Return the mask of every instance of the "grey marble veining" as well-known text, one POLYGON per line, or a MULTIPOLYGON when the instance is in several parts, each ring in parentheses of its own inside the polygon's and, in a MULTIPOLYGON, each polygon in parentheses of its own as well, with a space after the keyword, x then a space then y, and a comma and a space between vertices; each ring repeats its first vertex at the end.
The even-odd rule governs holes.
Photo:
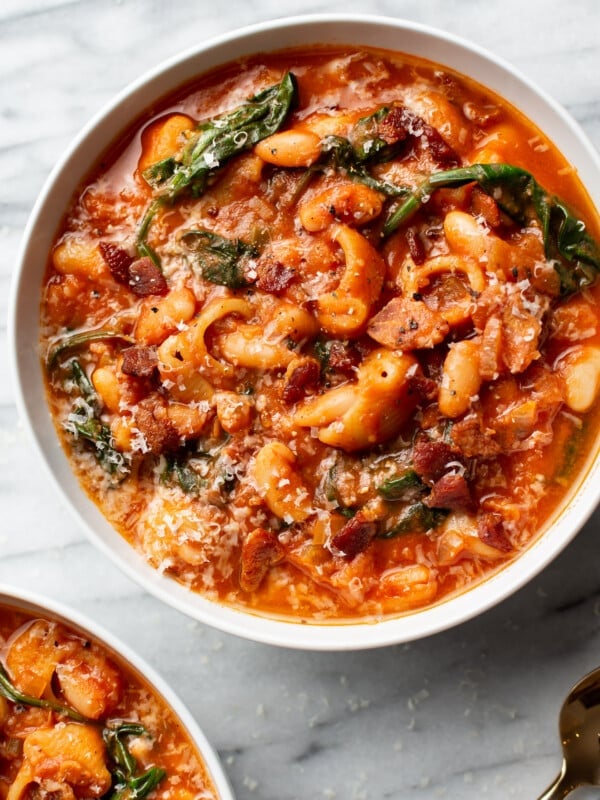
MULTIPOLYGON (((536 798, 558 770, 560 757, 556 718, 561 699, 575 679, 600 663, 600 517, 597 513, 567 550, 534 581, 493 610, 457 628, 409 645, 352 654, 297 652, 247 642, 199 625, 147 595, 91 546, 54 493, 17 418, 8 364, 6 326, 9 286, 20 238, 34 200, 53 164, 79 128, 119 90, 154 64, 213 35, 250 23, 293 14, 340 11, 384 14, 431 24, 473 40, 513 63, 568 109, 600 148, 600 13, 596 0, 486 0, 374 0, 370 2, 301 0, 231 0, 222 4, 186 0, 4 0, 0 4, 0 413, 0 581, 35 590, 78 608, 117 634, 150 661, 179 692, 217 749, 239 800, 403 800, 536 798)), ((598 796, 579 791, 578 798, 598 796)))

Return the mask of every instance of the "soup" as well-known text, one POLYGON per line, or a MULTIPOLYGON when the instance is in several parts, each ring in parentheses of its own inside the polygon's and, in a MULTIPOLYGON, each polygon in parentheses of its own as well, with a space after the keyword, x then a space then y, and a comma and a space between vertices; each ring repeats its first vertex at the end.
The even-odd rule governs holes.
POLYGON ((0 613, 0 797, 7 800, 72 800, 76 798, 133 797, 164 800, 175 795, 191 799, 215 800, 217 795, 206 769, 193 743, 174 714, 156 692, 132 669, 98 643, 56 620, 35 617, 2 605, 0 613))
POLYGON ((513 107, 469 79, 413 57, 373 50, 316 48, 249 58, 214 71, 157 104, 93 170, 68 211, 48 263, 42 306, 42 341, 50 405, 61 439, 84 488, 117 530, 156 568, 214 601, 303 621, 378 619, 428 606, 475 584, 522 553, 558 510, 593 456, 598 425, 600 354, 596 276, 600 263, 597 216, 575 173, 548 139, 513 107))

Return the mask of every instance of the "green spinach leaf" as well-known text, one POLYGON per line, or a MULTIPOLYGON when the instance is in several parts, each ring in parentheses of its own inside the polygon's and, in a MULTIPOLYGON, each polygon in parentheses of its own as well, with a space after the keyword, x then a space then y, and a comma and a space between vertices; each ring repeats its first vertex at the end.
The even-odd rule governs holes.
POLYGON ((437 527, 441 524, 448 514, 447 510, 435 508, 430 508, 420 501, 408 506, 401 518, 392 528, 379 534, 379 538, 389 539, 399 535, 411 533, 424 533, 437 527))
POLYGON ((198 229, 188 231, 181 236, 182 240, 189 249, 194 253, 197 265, 203 278, 213 283, 235 289, 244 288, 250 284, 245 275, 250 260, 258 256, 258 248, 239 239, 228 239, 208 230, 198 229))
POLYGON ((128 474, 130 467, 130 457, 114 448, 111 430, 100 420, 100 408, 95 390, 85 371, 77 359, 73 359, 70 363, 70 375, 73 382, 79 390, 80 394, 75 400, 73 407, 63 427, 76 438, 81 438, 90 445, 98 462, 113 478, 121 480, 128 474))
POLYGON ((103 729, 102 736, 110 758, 114 765, 111 771, 113 782, 112 790, 107 795, 108 800, 141 800, 157 787, 160 782, 166 777, 166 771, 158 767, 152 767, 140 775, 136 775, 137 767, 137 762, 127 746, 126 738, 130 736, 148 736, 148 732, 141 724, 126 722, 113 727, 109 725, 103 729))
POLYGON ((408 469, 402 474, 387 480, 377 487, 377 491, 387 500, 391 502, 398 501, 405 498, 407 491, 419 488, 425 488, 418 474, 413 469, 408 469))
POLYGON ((133 337, 111 329, 96 329, 67 335, 62 337, 50 348, 46 359, 46 363, 49 369, 53 369, 57 364, 59 359, 63 354, 79 348, 91 342, 103 340, 115 339, 130 343, 136 342, 133 337))

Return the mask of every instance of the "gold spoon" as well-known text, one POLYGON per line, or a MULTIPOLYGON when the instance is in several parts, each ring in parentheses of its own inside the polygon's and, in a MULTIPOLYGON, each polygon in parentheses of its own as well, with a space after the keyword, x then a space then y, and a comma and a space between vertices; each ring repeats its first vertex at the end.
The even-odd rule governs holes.
POLYGON ((581 679, 572 689, 562 705, 559 717, 559 729, 563 752, 563 760, 560 773, 554 781, 537 800, 561 800, 577 788, 585 786, 600 786, 600 667, 581 679))

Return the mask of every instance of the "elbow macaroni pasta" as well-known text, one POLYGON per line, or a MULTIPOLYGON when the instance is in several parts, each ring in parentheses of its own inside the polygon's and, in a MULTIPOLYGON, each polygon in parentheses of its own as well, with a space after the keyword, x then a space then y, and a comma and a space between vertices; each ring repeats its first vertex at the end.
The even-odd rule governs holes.
POLYGON ((381 257, 361 234, 347 226, 335 225, 331 233, 333 240, 339 244, 343 251, 345 260, 344 272, 336 289, 320 297, 317 301, 317 317, 320 327, 329 334, 343 336, 353 336, 363 329, 369 317, 373 305, 380 293, 384 275, 384 264, 381 257))

